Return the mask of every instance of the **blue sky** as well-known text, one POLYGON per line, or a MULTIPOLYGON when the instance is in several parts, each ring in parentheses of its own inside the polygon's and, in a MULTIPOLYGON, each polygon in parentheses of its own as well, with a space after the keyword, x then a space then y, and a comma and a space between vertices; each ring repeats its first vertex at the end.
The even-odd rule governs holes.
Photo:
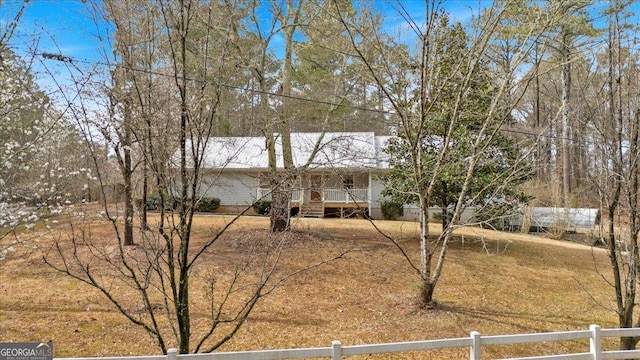
MULTIPOLYGON (((104 53, 108 45, 104 38, 105 30, 101 30, 102 34, 98 34, 98 28, 88 9, 94 0, 31 0, 21 21, 16 35, 10 42, 10 47, 21 56, 28 58, 37 42, 37 51, 64 55, 85 64, 104 61, 104 53), (102 41, 98 38, 102 35, 102 41)), ((484 0, 449 0, 445 6, 455 20, 465 23, 470 17, 478 14, 481 7, 489 5, 492 1, 484 0)), ((380 12, 387 15, 386 28, 395 35, 404 32, 408 40, 412 35, 406 24, 405 20, 400 17, 393 8, 394 0, 371 0, 380 12)), ((4 4, 0 8, 0 25, 4 26, 22 4, 23 0, 4 0, 4 4)), ((417 21, 421 21, 424 8, 424 0, 403 0, 402 4, 417 21)), ((62 64, 54 65, 49 61, 46 65, 54 68, 63 73, 62 64)), ((42 71, 35 67, 36 72, 42 71)))
MULTIPOLYGON (((95 64, 105 63, 105 53, 109 54, 108 43, 104 24, 96 23, 89 8, 100 0, 31 0, 22 18, 16 35, 10 42, 10 47, 21 57, 34 60, 32 70, 41 88, 53 98, 59 97, 58 87, 53 79, 59 80, 65 86, 79 83, 71 80, 72 74, 79 75, 75 70, 70 70, 69 64, 43 59, 39 56, 33 57, 33 53, 46 53, 59 54, 74 60, 74 65, 84 70, 83 77, 95 64)), ((398 14, 396 0, 370 0, 377 11, 386 16, 385 27, 388 32, 401 41, 414 43, 416 36, 403 17, 398 14)), ((464 23, 479 14, 481 8, 491 4, 492 0, 448 0, 444 4, 452 19, 464 23)), ((0 7, 0 26, 5 26, 23 4, 23 0, 4 0, 4 4, 0 7)), ((424 0, 402 0, 402 5, 418 24, 422 23, 425 4, 424 0)), ((282 42, 274 39, 274 51, 278 52, 278 47, 282 42)), ((107 74, 107 68, 98 64, 100 73, 107 74)))
MULTIPOLYGON (((35 38, 39 39, 38 49, 43 52, 60 53, 72 58, 87 59, 95 59, 99 56, 98 52, 105 44, 99 41, 95 23, 87 9, 92 0, 31 0, 21 21, 18 36, 11 41, 12 47, 23 49, 32 43, 35 38)), ((477 9, 480 3, 487 4, 487 0, 453 0, 447 7, 456 19, 464 22, 472 12, 470 9, 477 9)), ((405 21, 396 15, 388 2, 379 0, 371 0, 376 2, 376 6, 382 12, 390 15, 387 22, 388 26, 392 27, 403 23, 405 21)), ((22 4, 22 0, 6 0, 0 9, 0 21, 6 22, 22 4)), ((405 0, 403 4, 417 19, 421 18, 419 14, 423 10, 424 0, 405 0)))
MULTIPOLYGON (((92 57, 100 43, 96 37, 96 26, 83 2, 75 0, 32 0, 20 22, 19 37, 11 42, 20 41, 24 43, 28 43, 37 37, 40 42, 38 48, 44 52, 61 53, 71 57, 92 57)), ((8 1, 7 6, 18 6, 19 1, 8 1)))
MULTIPOLYGON (((71 76, 67 64, 44 60, 46 64, 46 71, 44 66, 42 57, 38 56, 33 57, 34 53, 47 53, 60 54, 89 63, 101 61, 105 58, 101 54, 106 43, 98 39, 97 27, 88 10, 87 3, 79 0, 31 0, 27 6, 14 35, 9 42, 9 47, 27 62, 33 61, 32 72, 36 77, 41 88, 51 95, 56 92, 57 88, 54 84, 52 76, 66 83, 71 76)), ((0 9, 0 26, 5 27, 8 21, 12 20, 18 10, 23 4, 22 0, 5 0, 0 9)))

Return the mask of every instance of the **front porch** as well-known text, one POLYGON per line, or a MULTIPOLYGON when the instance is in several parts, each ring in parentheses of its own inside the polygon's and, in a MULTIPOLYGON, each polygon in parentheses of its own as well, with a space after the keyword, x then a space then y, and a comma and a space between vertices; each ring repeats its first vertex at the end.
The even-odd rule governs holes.
MULTIPOLYGON (((304 189, 298 188, 292 190, 292 195, 290 203, 290 207, 298 216, 305 217, 317 217, 321 218, 327 215, 334 215, 342 217, 346 217, 356 212, 360 212, 364 213, 368 211, 370 204, 370 192, 369 188, 354 188, 350 189, 332 188, 308 188, 304 189)), ((271 201, 271 189, 262 187, 257 189, 256 197, 259 199, 271 201)))

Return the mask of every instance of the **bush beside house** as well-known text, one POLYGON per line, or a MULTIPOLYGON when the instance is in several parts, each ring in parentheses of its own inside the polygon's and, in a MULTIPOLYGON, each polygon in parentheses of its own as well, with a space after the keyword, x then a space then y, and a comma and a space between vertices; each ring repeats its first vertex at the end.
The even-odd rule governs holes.
POLYGON ((404 214, 404 205, 399 202, 391 200, 380 201, 381 212, 385 220, 393 220, 402 217, 404 214))
POLYGON ((257 200, 252 206, 253 210, 259 215, 265 215, 269 214, 271 207, 271 201, 267 200, 257 200))
POLYGON ((222 201, 218 198, 212 197, 203 197, 197 202, 195 210, 201 212, 212 212, 216 210, 220 205, 220 201, 222 201))
MULTIPOLYGON (((202 212, 212 212, 216 210, 220 205, 220 199, 213 197, 202 197, 196 205, 195 211, 202 212)), ((149 195, 146 200, 147 210, 154 211, 159 209, 159 205, 160 199, 158 195, 149 195)), ((165 210, 174 210, 178 207, 179 201, 176 197, 166 197, 165 200, 165 210)), ((142 204, 142 199, 136 199, 136 202, 140 208, 142 204)))

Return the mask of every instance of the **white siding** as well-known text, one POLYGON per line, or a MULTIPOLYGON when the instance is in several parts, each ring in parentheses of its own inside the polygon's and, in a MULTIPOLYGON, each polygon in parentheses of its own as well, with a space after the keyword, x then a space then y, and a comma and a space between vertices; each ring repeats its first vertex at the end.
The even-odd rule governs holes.
POLYGON ((370 216, 374 219, 383 219, 382 213, 380 209, 380 202, 384 199, 381 193, 384 189, 383 183, 377 179, 377 175, 372 173, 371 178, 371 201, 370 216))
POLYGON ((249 205, 254 202, 256 195, 256 191, 260 183, 259 178, 257 174, 239 173, 225 173, 223 174, 218 174, 205 177, 202 185, 201 192, 202 196, 218 197, 221 201, 220 206, 231 205, 249 205))

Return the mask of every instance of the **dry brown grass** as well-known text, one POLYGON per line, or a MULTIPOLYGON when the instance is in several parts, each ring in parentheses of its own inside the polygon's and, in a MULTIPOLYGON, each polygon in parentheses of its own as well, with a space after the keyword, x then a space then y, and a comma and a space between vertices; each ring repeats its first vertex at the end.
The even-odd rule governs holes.
MULTIPOLYGON (((607 327, 615 326, 612 290, 596 270, 596 266, 607 275, 608 261, 603 251, 575 244, 518 234, 506 234, 469 228, 460 233, 449 251, 444 273, 436 292, 439 305, 436 309, 424 310, 416 306, 417 277, 394 247, 374 230, 366 220, 296 220, 294 233, 299 241, 293 242, 284 266, 302 266, 343 251, 352 250, 345 258, 292 278, 259 304, 239 333, 220 350, 224 351, 329 346, 332 340, 339 340, 345 345, 391 342, 468 336, 473 329, 485 335, 586 329, 592 322, 607 327)), ((115 356, 157 354, 159 350, 145 332, 127 322, 93 289, 54 271, 43 263, 41 249, 20 247, 0 264, 0 341, 53 341, 57 357, 115 356)), ((268 233, 268 218, 246 217, 233 226, 218 250, 231 258, 244 250, 237 242, 251 242, 268 233)), ((569 342, 483 348, 483 354, 491 358, 508 356, 583 351, 589 348, 586 342, 569 342)), ((381 228, 399 237, 417 262, 419 247, 417 240, 417 223, 378 222, 381 228)), ((217 227, 230 219, 220 216, 201 216, 195 223, 195 239, 204 239, 217 227)), ((467 358, 468 349, 433 351, 430 358, 467 358)), ((114 241, 111 233, 107 226, 92 233, 103 242, 114 241)), ((381 358, 423 358, 424 354, 405 353, 381 358)), ((197 306, 199 299, 197 295, 191 298, 197 306)), ((194 317, 205 316, 196 309, 194 317)), ((38 244, 45 249, 45 238, 38 244)))

